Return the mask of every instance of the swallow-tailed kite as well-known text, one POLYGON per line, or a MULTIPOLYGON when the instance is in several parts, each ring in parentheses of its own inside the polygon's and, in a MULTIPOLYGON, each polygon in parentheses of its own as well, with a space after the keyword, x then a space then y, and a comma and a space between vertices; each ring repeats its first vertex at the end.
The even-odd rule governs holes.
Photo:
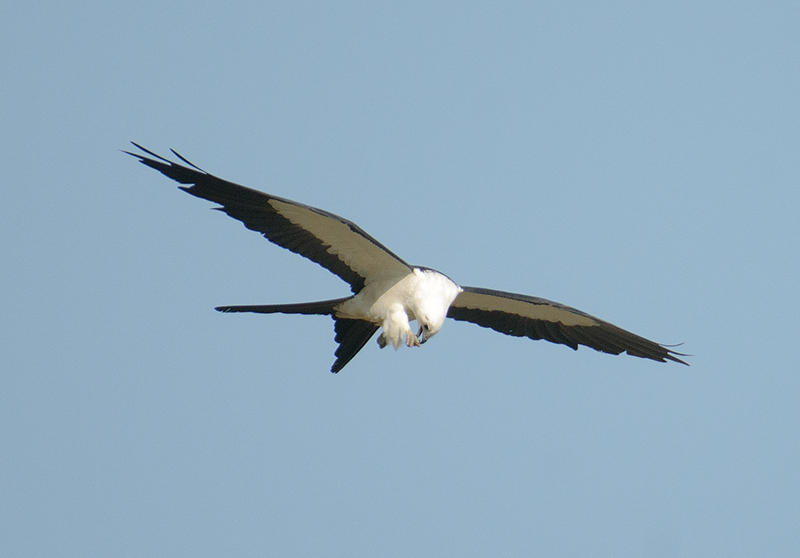
POLYGON ((684 355, 573 308, 541 298, 480 288, 460 286, 444 274, 429 268, 409 265, 354 223, 329 212, 228 182, 202 170, 173 150, 173 154, 188 166, 173 162, 133 143, 138 148, 149 156, 128 152, 144 164, 185 186, 179 187, 188 193, 221 205, 217 209, 242 222, 247 228, 259 232, 271 242, 316 262, 349 284, 353 295, 332 300, 294 304, 222 306, 215 309, 222 312, 242 312, 328 315, 333 318, 337 348, 331 372, 339 372, 358 352, 378 330, 383 329, 377 340, 381 349, 391 343, 397 350, 403 342, 410 347, 418 347, 440 331, 447 317, 476 324, 508 335, 563 344, 576 350, 580 344, 605 353, 618 354, 623 353, 662 362, 671 361, 688 364, 676 357, 684 355), (419 329, 415 335, 409 323, 415 320, 419 329))

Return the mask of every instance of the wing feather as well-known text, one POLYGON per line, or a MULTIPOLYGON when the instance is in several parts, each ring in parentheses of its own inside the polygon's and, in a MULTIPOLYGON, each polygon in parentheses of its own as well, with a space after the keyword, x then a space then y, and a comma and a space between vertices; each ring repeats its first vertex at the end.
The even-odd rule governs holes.
POLYGON ((599 319, 579 310, 541 298, 474 287, 462 287, 462 291, 448 310, 448 317, 458 320, 471 322, 511 336, 526 337, 536 340, 542 339, 555 343, 563 344, 577 350, 579 344, 599 351, 614 354, 626 352, 631 355, 663 362, 669 360, 684 364, 688 364, 677 357, 685 355, 599 319))
POLYGON ((189 166, 175 163, 133 143, 138 148, 151 157, 136 153, 126 152, 153 169, 182 184, 181 189, 195 196, 220 204, 219 210, 240 221, 249 229, 259 232, 271 242, 314 261, 350 284, 352 292, 357 293, 369 282, 391 277, 402 277, 412 272, 410 266, 354 223, 329 212, 255 190, 221 179, 202 170, 173 150, 174 155, 189 166))

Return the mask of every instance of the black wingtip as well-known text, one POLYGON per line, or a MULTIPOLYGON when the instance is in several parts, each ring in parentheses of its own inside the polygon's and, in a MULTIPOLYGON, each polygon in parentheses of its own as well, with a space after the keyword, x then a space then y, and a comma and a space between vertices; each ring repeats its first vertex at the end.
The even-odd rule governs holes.
MULTIPOLYGON (((148 155, 155 159, 151 159, 140 153, 124 150, 122 152, 137 158, 142 163, 163 172, 165 166, 174 167, 180 167, 180 165, 152 151, 133 141, 129 142, 138 149, 148 155)), ((208 174, 206 171, 193 163, 173 149, 169 149, 173 154, 185 164, 204 174, 208 174)))
MULTIPOLYGON (((163 162, 168 164, 172 164, 172 162, 165 158, 155 153, 135 142, 131 141, 130 143, 138 149, 151 156, 163 162)), ((132 152, 131 151, 123 150, 123 152, 137 158, 143 163, 148 159, 141 154, 132 152)))
POLYGON ((666 350, 666 353, 661 361, 664 362, 671 361, 685 365, 690 367, 689 363, 677 357, 688 357, 695 356, 687 353, 682 353, 672 350, 672 348, 682 346, 684 343, 679 343, 675 344, 660 344, 661 348, 666 350))
MULTIPOLYGON (((688 366, 690 366, 689 363, 677 357, 679 356, 684 357, 690 357, 694 355, 688 354, 675 352, 670 350, 666 356, 665 354, 665 359, 688 366)), ((666 363, 666 360, 662 361, 666 363)))
POLYGON ((197 170, 206 174, 209 174, 205 170, 199 167, 187 159, 179 153, 173 149, 170 149, 171 152, 182 161, 193 168, 197 170))
POLYGON ((159 155, 135 142, 130 142, 143 153, 138 153, 130 151, 122 151, 125 153, 137 158, 141 163, 158 171, 169 178, 181 184, 188 184, 193 185, 190 187, 178 187, 193 195, 197 195, 190 188, 205 178, 211 177, 211 175, 186 159, 175 151, 171 150, 185 165, 168 159, 159 155))

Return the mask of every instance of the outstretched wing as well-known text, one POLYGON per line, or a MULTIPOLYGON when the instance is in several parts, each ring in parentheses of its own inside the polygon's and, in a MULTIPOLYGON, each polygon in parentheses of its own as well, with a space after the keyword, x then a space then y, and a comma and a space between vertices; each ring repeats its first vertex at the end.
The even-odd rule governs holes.
POLYGON ((625 352, 631 355, 663 362, 669 360, 684 364, 677 356, 686 356, 576 309, 544 299, 518 294, 472 287, 462 287, 463 289, 449 309, 448 317, 458 320, 471 322, 511 336, 526 337, 536 340, 542 339, 552 342, 566 345, 576 350, 580 344, 605 353, 618 354, 625 352))
POLYGON ((409 265, 352 222, 329 212, 228 182, 204 171, 173 151, 187 166, 170 161, 132 142, 138 148, 153 158, 137 153, 126 152, 175 181, 190 185, 179 188, 195 196, 220 204, 218 209, 239 220, 248 228, 259 232, 271 242, 314 261, 349 283, 353 292, 358 293, 368 282, 394 277, 403 277, 412 271, 409 265))

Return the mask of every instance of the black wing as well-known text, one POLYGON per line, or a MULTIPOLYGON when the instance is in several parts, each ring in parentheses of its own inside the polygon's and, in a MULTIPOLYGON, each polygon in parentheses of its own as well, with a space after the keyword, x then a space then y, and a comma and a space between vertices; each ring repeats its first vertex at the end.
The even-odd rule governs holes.
POLYGON ((675 356, 686 356, 576 309, 544 299, 518 294, 471 287, 462 287, 463 289, 449 309, 448 317, 458 320, 471 322, 508 335, 552 342, 566 345, 576 350, 580 344, 605 353, 618 354, 625 352, 631 355, 663 362, 668 360, 689 365, 675 356))
POLYGON ((180 188, 195 196, 220 204, 218 209, 239 220, 248 228, 259 232, 271 242, 314 261, 349 283, 353 292, 357 293, 370 281, 393 277, 400 278, 411 272, 410 266, 355 224, 332 213, 225 181, 204 171, 173 151, 188 167, 168 160, 132 142, 138 148, 154 158, 135 153, 126 152, 175 181, 189 186, 180 188))

